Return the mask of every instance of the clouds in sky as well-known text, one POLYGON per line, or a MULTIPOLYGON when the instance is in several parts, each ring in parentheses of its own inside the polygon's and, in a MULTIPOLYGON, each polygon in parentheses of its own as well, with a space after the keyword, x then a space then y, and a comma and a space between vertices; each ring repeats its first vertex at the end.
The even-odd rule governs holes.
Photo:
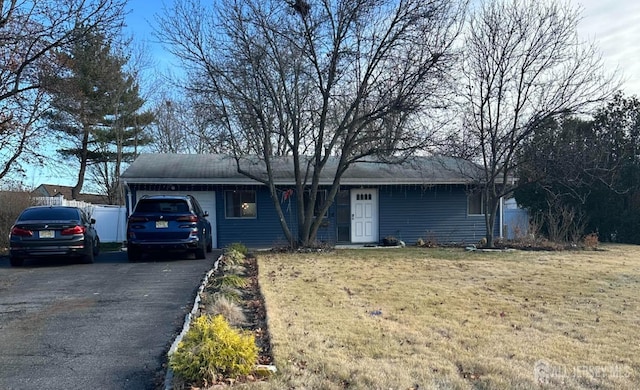
POLYGON ((618 67, 625 81, 622 88, 626 95, 635 95, 640 96, 640 1, 636 0, 571 0, 571 5, 582 9, 582 19, 577 29, 583 39, 596 42, 603 56, 607 68, 613 70, 618 67))

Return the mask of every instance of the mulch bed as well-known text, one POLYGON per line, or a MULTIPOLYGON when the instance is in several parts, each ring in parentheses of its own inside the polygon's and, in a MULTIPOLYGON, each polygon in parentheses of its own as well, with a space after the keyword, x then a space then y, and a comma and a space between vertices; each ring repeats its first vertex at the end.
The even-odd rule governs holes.
POLYGON ((247 319, 247 324, 243 327, 254 333, 257 345, 260 351, 258 363, 268 365, 273 364, 273 360, 271 346, 268 329, 266 310, 264 300, 260 290, 258 278, 258 266, 256 256, 248 255, 245 261, 246 273, 249 282, 247 287, 243 290, 242 301, 240 304, 243 309, 247 319))

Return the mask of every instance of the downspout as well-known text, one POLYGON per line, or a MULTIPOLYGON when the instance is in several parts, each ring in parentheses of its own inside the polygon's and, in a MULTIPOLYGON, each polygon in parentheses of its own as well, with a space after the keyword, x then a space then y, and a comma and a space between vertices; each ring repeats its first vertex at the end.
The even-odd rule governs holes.
POLYGON ((129 216, 131 215, 131 211, 133 207, 132 202, 132 195, 130 187, 128 185, 127 181, 124 181, 124 186, 127 198, 126 204, 127 208, 127 216, 129 216))
POLYGON ((504 239, 503 232, 503 212, 504 214, 503 207, 504 197, 500 197, 499 208, 499 223, 500 221, 499 230, 499 235, 501 239, 504 239))

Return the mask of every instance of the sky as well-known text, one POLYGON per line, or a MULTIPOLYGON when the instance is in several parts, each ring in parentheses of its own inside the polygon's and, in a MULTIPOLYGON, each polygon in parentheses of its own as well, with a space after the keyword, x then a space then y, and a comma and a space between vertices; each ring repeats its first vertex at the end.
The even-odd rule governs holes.
MULTIPOLYGON (((596 43, 601 51, 608 70, 612 71, 618 68, 625 80, 622 88, 626 95, 640 95, 640 1, 636 0, 568 0, 572 7, 581 9, 582 19, 578 27, 579 34, 583 40, 596 43)), ((137 41, 146 41, 153 50, 153 55, 160 67, 167 67, 170 63, 165 52, 152 35, 153 29, 152 25, 155 21, 154 15, 162 13, 164 5, 171 4, 172 0, 129 0, 128 5, 130 12, 127 18, 128 29, 137 41)))
MULTIPOLYGON (((581 8, 582 19, 578 26, 578 33, 583 40, 596 43, 602 54, 607 71, 619 71, 624 82, 621 88, 627 96, 635 95, 640 97, 640 0, 569 0, 571 6, 581 8)), ((150 49, 151 56, 159 71, 164 71, 171 67, 172 61, 152 33, 156 15, 163 13, 163 7, 174 0, 129 0, 127 8, 130 12, 127 16, 127 32, 133 35, 134 42, 142 43, 150 49)), ((29 170, 25 185, 35 187, 41 184, 75 185, 75 180, 73 176, 46 168, 31 168, 29 170)))
POLYGON ((625 81, 622 87, 623 92, 628 96, 633 95, 640 96, 640 0, 572 0, 571 4, 577 7, 582 7, 582 19, 578 27, 578 31, 582 38, 596 43, 602 53, 607 69, 612 70, 619 68, 625 81))

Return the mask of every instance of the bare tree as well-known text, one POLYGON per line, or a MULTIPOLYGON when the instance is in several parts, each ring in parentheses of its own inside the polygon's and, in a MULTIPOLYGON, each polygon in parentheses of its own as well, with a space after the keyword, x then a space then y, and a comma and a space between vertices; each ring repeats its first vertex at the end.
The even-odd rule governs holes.
POLYGON ((536 128, 550 118, 587 109, 591 104, 606 99, 616 87, 613 76, 607 76, 603 70, 603 63, 596 47, 579 40, 576 30, 580 12, 556 1, 538 2, 519 0, 489 0, 484 2, 470 19, 465 39, 465 58, 463 64, 464 87, 464 130, 451 138, 454 154, 479 163, 483 168, 483 177, 478 184, 483 193, 487 245, 493 246, 495 219, 501 197, 508 195, 515 188, 518 164, 517 155, 525 140, 530 137, 536 128))
POLYGON ((341 177, 352 163, 366 158, 392 160, 400 160, 429 144, 430 130, 417 125, 416 118, 442 106, 449 82, 449 70, 455 59, 454 43, 461 27, 465 6, 456 0, 362 0, 346 1, 330 0, 294 1, 222 0, 215 3, 215 10, 203 8, 197 0, 179 3, 161 19, 163 30, 158 33, 172 52, 184 61, 190 76, 187 88, 200 95, 217 123, 223 126, 231 143, 238 171, 268 187, 287 239, 293 244, 306 246, 313 243, 323 218, 313 218, 321 175, 332 158, 338 161, 331 187, 318 212, 325 214, 339 189, 341 177), (289 156, 293 164, 297 208, 298 236, 294 237, 280 206, 280 193, 274 182, 274 156, 289 156), (248 167, 256 161, 265 169, 265 176, 251 174, 248 167))
POLYGON ((0 2, 0 179, 19 167, 19 163, 26 157, 33 155, 43 134, 43 129, 34 127, 49 101, 43 93, 43 76, 58 72, 56 54, 59 49, 68 45, 80 37, 75 29, 80 25, 84 26, 86 32, 108 28, 122 23, 125 0, 9 0, 0 2))
POLYGON ((150 130, 153 140, 149 146, 156 152, 165 153, 193 153, 197 154, 208 153, 223 153, 229 151, 228 144, 225 136, 226 132, 212 120, 210 111, 199 101, 200 97, 174 98, 164 94, 154 108, 155 121, 150 125, 150 130))

